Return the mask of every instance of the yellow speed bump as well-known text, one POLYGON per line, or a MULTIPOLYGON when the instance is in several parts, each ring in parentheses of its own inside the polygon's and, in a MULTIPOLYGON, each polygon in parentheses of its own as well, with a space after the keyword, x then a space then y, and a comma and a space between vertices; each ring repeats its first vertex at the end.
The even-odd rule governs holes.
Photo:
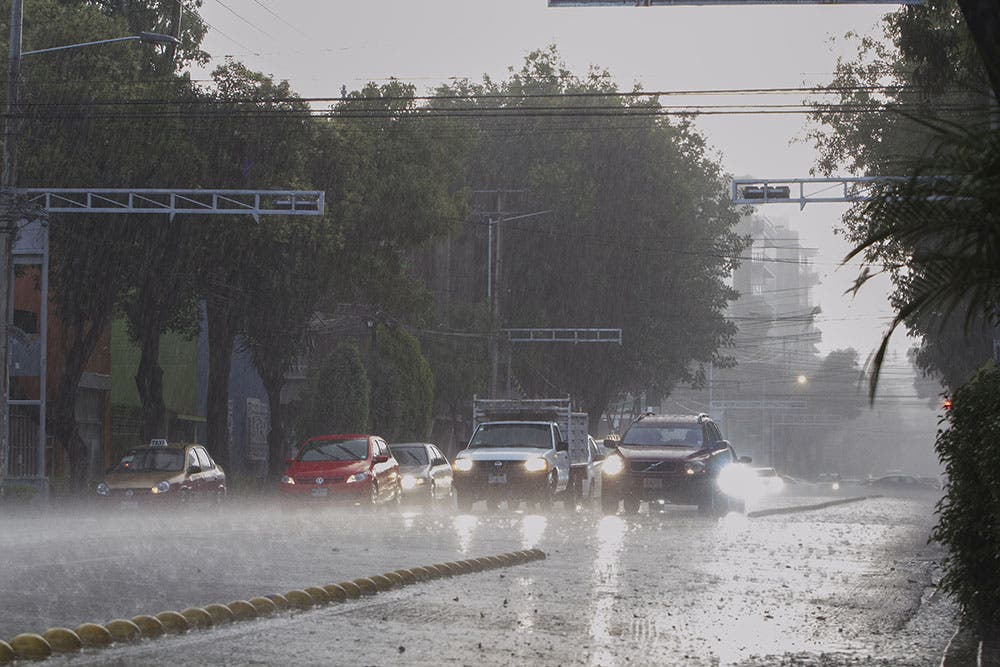
POLYGON ((433 565, 424 566, 424 569, 431 573, 431 578, 437 578, 446 576, 450 575, 447 569, 438 564, 431 564, 433 565))
POLYGON ((328 604, 332 601, 330 596, 323 588, 317 587, 308 587, 303 590, 312 598, 313 605, 324 605, 328 604))
POLYGON ((311 607, 313 604, 313 599, 306 591, 297 589, 286 592, 284 597, 287 599, 289 607, 293 609, 305 609, 311 607))
POLYGON ((378 591, 385 591, 390 590, 393 586, 393 582, 389 579, 383 575, 374 575, 368 578, 375 584, 378 591))
POLYGON ((21 658, 35 660, 45 659, 51 655, 52 649, 50 645, 42 636, 32 633, 22 633, 13 638, 10 642, 10 646, 14 654, 17 658, 21 658))
POLYGON ((463 561, 456 561, 447 563, 450 567, 456 570, 459 574, 463 574, 471 572, 471 566, 463 561))
POLYGON ((278 608, 274 602, 268 598, 264 597, 254 597, 249 600, 249 603, 256 609, 258 616, 268 616, 272 615, 278 611, 278 608))
POLYGON ((402 586, 408 583, 401 575, 396 572, 387 572, 381 575, 388 579, 392 582, 393 586, 402 586))
POLYGON ((401 569, 393 572, 393 574, 396 574, 401 577, 406 584, 412 584, 417 581, 417 577, 411 570, 407 569, 401 569))
POLYGON ((204 609, 211 617, 214 624, 218 625, 231 622, 234 620, 234 614, 226 605, 214 603, 205 606, 204 609))
POLYGON ((0 664, 6 664, 11 662, 16 658, 13 648, 7 642, 0 640, 0 664))
POLYGON ((264 596, 271 600, 276 606, 278 610, 287 610, 292 606, 289 601, 285 595, 275 593, 264 596))
POLYGON ((132 621, 124 619, 115 619, 105 624, 105 629, 107 629, 115 642, 124 643, 129 643, 137 641, 141 639, 143 635, 141 628, 132 621))
POLYGON ((255 607, 248 602, 243 600, 238 600, 229 603, 227 606, 233 614, 234 619, 239 620, 250 620, 258 617, 258 613, 255 607))
POLYGON ((42 636, 49 644, 53 652, 58 652, 62 653, 79 651, 83 646, 81 639, 71 630, 67 628, 55 627, 45 631, 42 636))
POLYGON ((328 595, 333 602, 341 602, 348 599, 347 591, 339 584, 328 584, 322 588, 328 595))
POLYGON ((479 564, 481 570, 487 570, 495 567, 495 564, 486 557, 481 557, 474 560, 479 564))
POLYGON ((415 577, 417 581, 424 581, 432 578, 437 575, 431 573, 426 567, 420 566, 409 569, 415 577))
POLYGON ((76 628, 75 632, 86 647, 100 648, 109 646, 114 641, 111 633, 103 626, 93 623, 84 623, 76 628))
POLYGON ((165 633, 165 629, 162 623, 155 617, 148 615, 137 615, 130 620, 141 630, 143 637, 150 639, 160 638, 165 633))
POLYGON ((546 559, 546 553, 540 549, 537 548, 529 550, 537 560, 542 560, 546 559))
POLYGON ((179 613, 175 611, 164 611, 155 615, 155 619, 159 620, 166 632, 172 634, 181 634, 186 632, 190 629, 190 625, 187 619, 179 613))
POLYGON ((508 566, 516 564, 514 557, 507 553, 497 554, 495 557, 501 561, 504 566, 508 566))
POLYGON ((378 587, 376 583, 368 578, 363 577, 352 580, 359 588, 363 595, 375 595, 378 591, 378 587))
POLYGON ((214 624, 209 613, 202 608, 194 607, 183 609, 180 613, 188 622, 191 627, 197 629, 206 629, 212 627, 214 624))
POLYGON ((351 581, 345 581, 338 584, 337 585, 344 589, 349 599, 355 599, 361 596, 362 592, 358 585, 351 581))

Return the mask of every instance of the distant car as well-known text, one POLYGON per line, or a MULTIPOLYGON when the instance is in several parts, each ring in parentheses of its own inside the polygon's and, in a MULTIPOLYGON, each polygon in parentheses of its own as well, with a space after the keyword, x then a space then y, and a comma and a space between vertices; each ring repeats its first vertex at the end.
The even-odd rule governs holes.
POLYGON ((308 439, 301 446, 296 457, 286 461, 287 467, 279 485, 279 492, 284 499, 340 500, 370 506, 399 502, 402 494, 399 466, 384 440, 377 435, 353 434, 315 436, 308 439))
POLYGON ((936 491, 940 490, 938 485, 935 480, 926 481, 910 475, 900 474, 889 474, 869 481, 869 486, 873 488, 888 492, 923 492, 936 491))
POLYGON ((785 481, 777 472, 773 467, 763 467, 754 469, 762 490, 766 494, 772 495, 781 493, 785 487, 785 481))
POLYGON ((221 502, 227 494, 226 476, 221 466, 217 465, 202 445, 191 443, 173 444, 161 439, 155 439, 148 446, 131 449, 109 470, 96 488, 97 495, 114 502, 124 509, 136 507, 140 504, 202 500, 221 502))
POLYGON ((403 500, 430 503, 450 499, 453 495, 453 478, 451 466, 447 458, 433 443, 400 443, 390 445, 390 449, 399 466, 403 500))
POLYGON ((617 512, 619 504, 623 502, 625 513, 636 513, 642 500, 653 502, 666 501, 677 504, 697 505, 702 512, 721 513, 731 509, 742 510, 746 496, 755 484, 752 472, 745 466, 751 462, 748 456, 738 459, 732 446, 723 436, 714 421, 705 414, 645 416, 630 425, 619 441, 606 440, 607 446, 616 446, 616 451, 604 460, 602 472, 602 509, 607 513, 617 512))

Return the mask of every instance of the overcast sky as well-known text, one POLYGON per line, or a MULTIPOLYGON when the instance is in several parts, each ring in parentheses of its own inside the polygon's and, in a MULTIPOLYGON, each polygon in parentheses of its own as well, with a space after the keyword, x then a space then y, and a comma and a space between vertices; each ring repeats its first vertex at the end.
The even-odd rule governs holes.
MULTIPOLYGON (((870 5, 549 9, 544 0, 384 0, 377 2, 350 2, 341 0, 204 0, 202 15, 212 27, 204 45, 217 61, 230 54, 254 68, 288 81, 304 97, 337 97, 342 85, 355 90, 367 82, 397 77, 425 91, 450 77, 503 77, 510 66, 519 66, 528 52, 554 43, 572 70, 582 74, 593 63, 609 70, 623 89, 639 83, 647 90, 686 90, 796 87, 828 82, 839 54, 850 57, 855 50, 841 38, 848 32, 875 32, 882 16, 896 5, 870 5)), ((889 314, 885 289, 867 288, 857 300, 844 295, 857 270, 837 267, 848 248, 832 231, 844 209, 842 205, 814 205, 801 212, 794 205, 772 205, 761 210, 771 218, 784 219, 802 234, 803 245, 819 249, 815 268, 823 280, 814 295, 822 309, 823 351, 852 346, 864 357, 876 346, 889 314)), ((806 119, 799 115, 703 116, 696 121, 731 174, 759 178, 808 176, 815 158, 812 146, 799 141, 806 131, 806 119)), ((756 100, 764 103, 792 103, 798 100, 786 96, 756 100)), ((734 98, 711 97, 697 101, 714 104, 733 102, 734 98)), ((896 350, 908 345, 900 334, 896 350)))

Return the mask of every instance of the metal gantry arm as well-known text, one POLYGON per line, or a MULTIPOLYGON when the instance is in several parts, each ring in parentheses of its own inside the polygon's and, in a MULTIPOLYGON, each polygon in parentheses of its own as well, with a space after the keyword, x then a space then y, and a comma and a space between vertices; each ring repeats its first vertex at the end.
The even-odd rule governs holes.
POLYGON ((320 191, 276 190, 186 190, 170 189, 24 188, 16 190, 23 206, 40 208, 50 213, 165 214, 172 218, 179 214, 216 215, 247 214, 257 220, 263 215, 302 216, 322 216, 325 209, 325 193, 320 191))
MULTIPOLYGON (((731 196, 733 204, 744 205, 754 205, 780 203, 799 205, 801 210, 807 203, 852 203, 869 201, 877 191, 887 185, 911 181, 915 177, 897 176, 874 176, 866 177, 787 178, 757 179, 733 179, 731 187, 731 196)), ((917 180, 932 182, 952 183, 954 178, 947 176, 919 176, 917 180)))
POLYGON ((622 330, 607 328, 510 328, 501 330, 512 343, 550 342, 563 343, 611 343, 622 344, 622 330))

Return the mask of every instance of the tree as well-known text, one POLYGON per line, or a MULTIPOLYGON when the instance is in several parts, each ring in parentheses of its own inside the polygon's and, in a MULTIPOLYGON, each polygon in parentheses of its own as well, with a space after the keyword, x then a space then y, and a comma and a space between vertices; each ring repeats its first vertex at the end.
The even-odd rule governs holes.
POLYGON ((391 441, 427 439, 430 430, 434 392, 433 375, 430 366, 421 353, 420 345, 416 338, 400 327, 388 327, 378 324, 375 348, 370 356, 371 402, 371 418, 373 430, 391 441))
POLYGON ((520 327, 621 327, 624 345, 539 346, 514 350, 515 383, 530 394, 570 393, 597 419, 618 393, 650 390, 668 393, 679 382, 698 382, 698 364, 724 361, 718 351, 736 331, 722 316, 728 302, 736 296, 726 282, 745 242, 732 232, 739 215, 725 197, 726 179, 708 153, 706 142, 687 121, 669 122, 655 101, 621 96, 606 72, 594 69, 581 78, 568 71, 554 48, 533 52, 505 81, 457 82, 438 91, 450 99, 435 102, 441 110, 465 110, 479 140, 465 180, 473 190, 531 190, 527 195, 509 195, 503 209, 547 214, 501 224, 498 325, 520 327))
POLYGON ((296 423, 297 436, 302 439, 316 435, 340 433, 363 433, 368 431, 371 388, 364 362, 357 345, 352 342, 343 342, 310 372, 308 383, 298 407, 296 423))

